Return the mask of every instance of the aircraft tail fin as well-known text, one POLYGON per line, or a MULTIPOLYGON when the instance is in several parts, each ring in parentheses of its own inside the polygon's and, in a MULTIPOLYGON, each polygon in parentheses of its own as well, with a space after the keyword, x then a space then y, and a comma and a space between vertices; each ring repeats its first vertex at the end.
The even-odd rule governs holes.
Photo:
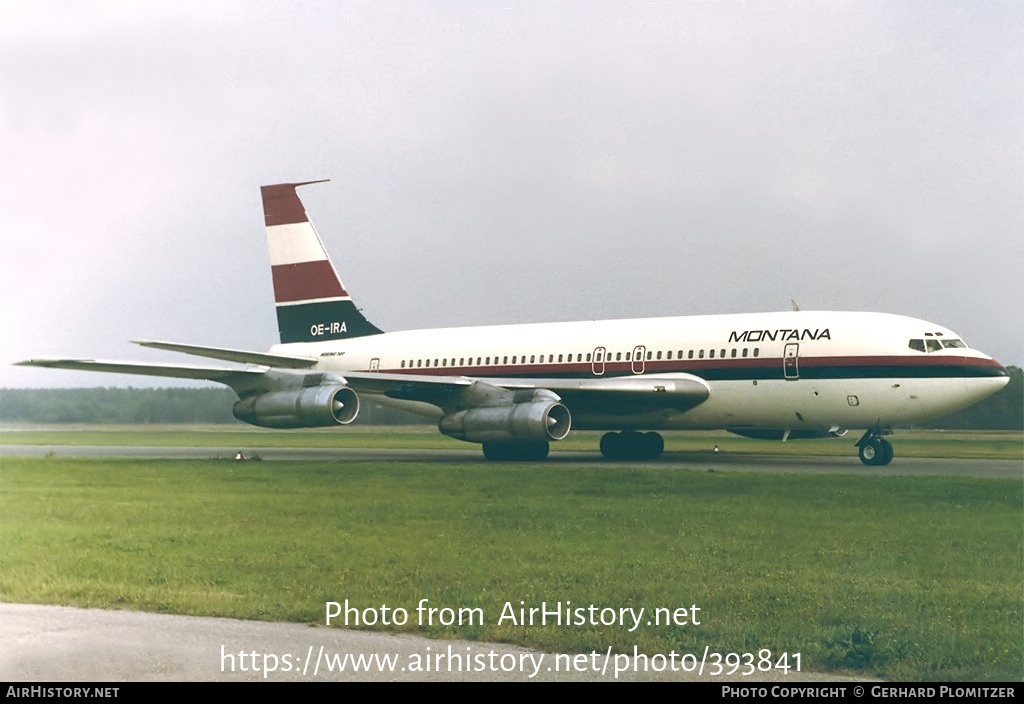
POLYGON ((296 192, 296 187, 324 181, 264 185, 261 190, 281 343, 310 342, 354 338, 383 332, 365 318, 355 305, 342 283, 296 192))

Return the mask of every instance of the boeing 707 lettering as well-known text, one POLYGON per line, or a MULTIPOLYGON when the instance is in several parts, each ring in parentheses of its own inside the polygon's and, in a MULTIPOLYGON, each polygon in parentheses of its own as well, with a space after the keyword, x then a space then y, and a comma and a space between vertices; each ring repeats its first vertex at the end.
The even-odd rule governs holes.
POLYGON ((995 393, 1008 383, 1008 370, 945 327, 909 317, 881 313, 797 311, 468 327, 384 332, 362 315, 344 286, 295 189, 313 182, 270 185, 261 188, 280 340, 266 353, 156 341, 136 341, 141 345, 231 362, 241 366, 171 365, 78 359, 31 359, 22 365, 208 380, 228 385, 238 396, 233 415, 256 426, 283 428, 344 426, 356 419, 362 400, 404 409, 433 420, 444 435, 482 445, 484 456, 496 460, 540 460, 574 429, 607 430, 599 445, 603 456, 615 459, 654 459, 665 450, 660 430, 723 429, 748 437, 782 440, 845 435, 850 428, 863 432, 855 445, 865 465, 886 465, 893 459, 892 430, 960 410, 995 393))

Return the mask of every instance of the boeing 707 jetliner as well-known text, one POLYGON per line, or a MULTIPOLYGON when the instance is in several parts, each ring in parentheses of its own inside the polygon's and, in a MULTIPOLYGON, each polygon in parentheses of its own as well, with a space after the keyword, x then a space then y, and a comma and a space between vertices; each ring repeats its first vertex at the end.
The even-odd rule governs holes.
POLYGON ((893 458, 892 444, 884 438, 894 429, 957 411, 991 395, 1008 383, 1008 370, 942 326, 912 318, 881 313, 800 311, 428 329, 385 333, 362 315, 343 285, 295 190, 312 182, 265 185, 261 190, 281 344, 264 353, 154 341, 137 341, 141 345, 238 363, 242 367, 171 365, 77 359, 31 359, 22 365, 211 380, 231 387, 238 395, 233 414, 247 423, 272 428, 322 427, 349 424, 357 417, 361 399, 405 409, 435 420, 442 434, 481 445, 487 459, 539 460, 547 456, 550 442, 564 439, 572 429, 608 430, 599 444, 605 458, 650 460, 663 454, 662 429, 724 429, 743 436, 782 440, 845 434, 849 428, 864 431, 856 443, 862 463, 886 466, 893 458))

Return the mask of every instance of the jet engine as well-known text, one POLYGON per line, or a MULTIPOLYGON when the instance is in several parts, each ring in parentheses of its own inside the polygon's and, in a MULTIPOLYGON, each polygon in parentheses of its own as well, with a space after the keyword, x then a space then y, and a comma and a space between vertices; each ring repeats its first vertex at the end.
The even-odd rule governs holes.
POLYGON ((460 440, 482 443, 530 442, 544 442, 563 439, 570 432, 571 418, 568 408, 553 399, 543 399, 530 401, 491 406, 476 407, 451 413, 441 418, 438 425, 442 433, 460 440))
POLYGON ((270 392, 249 396, 236 402, 233 408, 233 415, 240 420, 258 426, 276 428, 325 427, 351 423, 357 416, 359 408, 358 395, 349 387, 337 385, 324 385, 299 390, 270 392))

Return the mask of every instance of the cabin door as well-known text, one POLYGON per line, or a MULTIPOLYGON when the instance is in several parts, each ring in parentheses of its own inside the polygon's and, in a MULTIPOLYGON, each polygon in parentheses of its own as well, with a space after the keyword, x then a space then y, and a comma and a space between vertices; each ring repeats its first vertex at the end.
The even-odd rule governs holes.
POLYGON ((785 379, 790 380, 799 380, 798 355, 799 343, 786 343, 784 351, 784 356, 783 360, 784 374, 785 379))
POLYGON ((598 347, 593 351, 592 358, 592 370, 593 374, 599 376, 604 374, 605 370, 605 360, 607 353, 605 347, 598 347))
POLYGON ((642 345, 634 347, 631 363, 631 369, 634 374, 643 374, 645 370, 646 347, 642 345))

